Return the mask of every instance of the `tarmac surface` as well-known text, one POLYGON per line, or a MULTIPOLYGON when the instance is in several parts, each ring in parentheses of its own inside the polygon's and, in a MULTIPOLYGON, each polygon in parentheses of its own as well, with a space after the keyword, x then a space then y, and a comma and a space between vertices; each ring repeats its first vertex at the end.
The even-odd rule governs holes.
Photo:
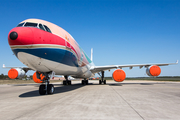
POLYGON ((107 81, 107 85, 99 85, 97 81, 93 81, 91 80, 89 85, 82 86, 80 81, 72 81, 72 86, 64 86, 61 82, 57 83, 54 83, 55 89, 55 94, 51 95, 39 95, 38 91, 39 87, 39 84, 30 84, 8 85, 0 85, 0 120, 27 120, 25 119, 34 120, 50 119, 52 120, 56 119, 67 120, 105 120, 180 120, 180 82, 167 82, 145 81, 125 81, 122 83, 117 83, 113 81, 107 81))

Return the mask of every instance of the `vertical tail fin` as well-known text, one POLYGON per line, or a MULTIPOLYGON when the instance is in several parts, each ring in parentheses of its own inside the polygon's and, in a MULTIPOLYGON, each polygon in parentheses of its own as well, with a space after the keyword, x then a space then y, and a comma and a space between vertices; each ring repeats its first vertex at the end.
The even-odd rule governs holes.
POLYGON ((93 48, 91 48, 91 61, 93 61, 93 48))
POLYGON ((5 64, 3 64, 3 68, 5 68, 5 64))

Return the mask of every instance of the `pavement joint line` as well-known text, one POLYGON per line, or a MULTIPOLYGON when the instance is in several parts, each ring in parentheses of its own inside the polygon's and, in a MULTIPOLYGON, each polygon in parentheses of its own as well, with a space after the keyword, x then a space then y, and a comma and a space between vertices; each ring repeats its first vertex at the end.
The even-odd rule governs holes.
POLYGON ((134 107, 129 104, 131 103, 129 103, 125 100, 123 96, 122 96, 112 87, 111 87, 115 92, 118 96, 120 96, 132 109, 143 119, 141 120, 145 120, 141 114, 134 108, 132 108, 134 107))

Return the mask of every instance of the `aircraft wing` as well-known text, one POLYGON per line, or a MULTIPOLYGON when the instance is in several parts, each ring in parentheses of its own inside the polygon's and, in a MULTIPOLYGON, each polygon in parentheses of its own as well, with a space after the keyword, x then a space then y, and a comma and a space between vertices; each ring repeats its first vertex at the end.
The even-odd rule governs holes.
POLYGON ((26 67, 6 67, 4 63, 3 65, 3 68, 10 68, 8 69, 15 68, 20 68, 24 70, 26 72, 29 70, 33 70, 33 69, 26 67))
POLYGON ((120 68, 121 69, 126 67, 130 67, 128 68, 131 69, 134 67, 139 67, 141 69, 143 67, 147 68, 148 67, 152 65, 163 66, 171 65, 176 64, 178 64, 178 59, 176 63, 165 63, 155 64, 157 63, 153 64, 137 64, 123 65, 115 65, 101 66, 94 66, 91 68, 90 69, 91 72, 93 73, 97 73, 103 71, 109 70, 112 69, 116 69, 120 68))

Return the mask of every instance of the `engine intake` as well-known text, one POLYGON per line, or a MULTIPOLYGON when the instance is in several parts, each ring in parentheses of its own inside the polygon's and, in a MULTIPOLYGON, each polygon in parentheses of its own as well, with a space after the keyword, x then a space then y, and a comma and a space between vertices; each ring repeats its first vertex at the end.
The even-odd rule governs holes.
POLYGON ((161 68, 159 66, 155 65, 148 67, 146 70, 147 75, 150 76, 159 76, 161 72, 161 68))
POLYGON ((33 78, 34 82, 39 83, 43 83, 43 80, 45 76, 41 73, 40 72, 36 72, 33 74, 33 78))
POLYGON ((125 81, 123 80, 127 77, 126 76, 125 72, 121 69, 118 69, 114 71, 112 75, 112 76, 114 80, 114 81, 119 82, 125 81))
POLYGON ((9 70, 8 73, 8 77, 11 79, 15 79, 19 78, 19 79, 24 77, 26 73, 25 72, 23 69, 19 68, 13 68, 9 70))

